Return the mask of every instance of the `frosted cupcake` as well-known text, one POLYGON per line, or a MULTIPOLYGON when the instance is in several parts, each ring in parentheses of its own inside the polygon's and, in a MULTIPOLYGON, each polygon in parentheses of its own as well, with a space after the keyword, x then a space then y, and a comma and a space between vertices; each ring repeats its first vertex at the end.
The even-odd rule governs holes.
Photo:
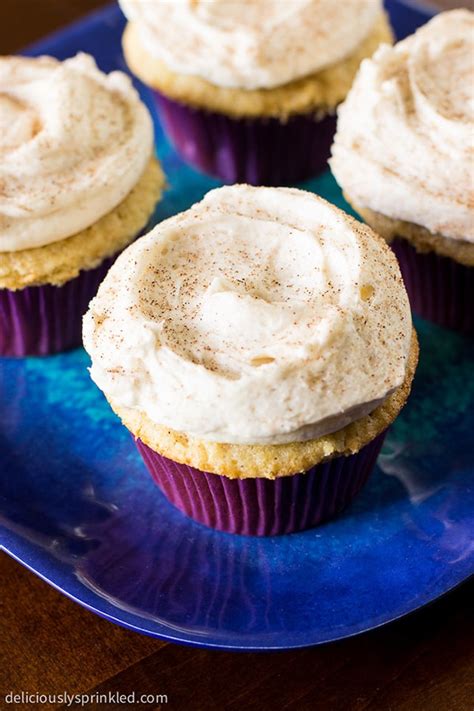
POLYGON ((344 509, 371 472, 385 433, 407 399, 417 359, 417 346, 407 297, 396 261, 386 244, 369 229, 315 195, 294 189, 259 188, 237 185, 212 191, 191 209, 165 221, 125 251, 110 270, 84 318, 84 343, 92 359, 91 375, 134 438, 155 481, 174 505, 200 522, 225 531, 263 535, 289 532, 312 526, 344 509))
POLYGON ((129 21, 123 39, 125 58, 132 71, 153 89, 164 128, 182 156, 193 165, 228 182, 274 185, 298 181, 316 174, 326 166, 335 126, 335 108, 346 96, 361 60, 372 55, 381 42, 391 41, 391 32, 379 0, 291 0, 254 0, 243 2, 176 0, 172 2, 151 2, 147 0, 119 0, 129 21))
POLYGON ((53 58, 0 57, 0 356, 44 355, 80 345, 82 316, 114 258, 147 224, 162 190, 164 178, 153 152, 153 131, 151 118, 126 74, 117 71, 107 75, 98 70, 92 57, 82 54, 62 62, 53 58))
POLYGON ((371 226, 391 244, 397 256, 413 308, 420 315, 441 325, 470 333, 474 332, 474 199, 473 180, 474 158, 474 14, 463 9, 438 15, 414 34, 394 47, 383 46, 372 59, 364 62, 346 101, 340 110, 331 166, 349 201, 371 226))

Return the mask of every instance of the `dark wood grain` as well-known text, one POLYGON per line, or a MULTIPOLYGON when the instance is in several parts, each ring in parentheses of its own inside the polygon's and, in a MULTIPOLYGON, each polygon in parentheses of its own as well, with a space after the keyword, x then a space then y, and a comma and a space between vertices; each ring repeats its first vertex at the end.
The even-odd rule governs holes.
MULTIPOLYGON (((307 650, 267 654, 238 654, 204 651, 157 641, 125 630, 97 617, 66 598, 3 553, 0 557, 0 708, 14 708, 2 704, 2 697, 10 691, 51 693, 106 692, 167 694, 169 709, 257 711, 272 709, 339 711, 471 711, 474 707, 474 583, 468 583, 427 608, 388 626, 355 638, 307 650)), ((13 52, 44 34, 50 32, 103 3, 96 0, 0 0, 0 53, 13 52)), ((110 704, 85 708, 146 708, 139 705, 110 704)), ((437 5, 446 7, 463 4, 445 0, 438 0, 437 5)), ((34 707, 17 705, 17 709, 34 707)))
POLYGON ((39 38, 56 30, 71 22, 90 11, 106 4, 101 0, 0 0, 0 54, 14 53, 23 47, 39 38))
MULTIPOLYGON (((424 609, 388 626, 345 641, 305 650, 268 654, 212 652, 162 642, 130 632, 97 617, 63 596, 4 554, 0 558, 1 602, 0 692, 4 694, 11 690, 50 693, 107 692, 168 694, 168 708, 201 710, 218 709, 258 711, 269 709, 352 711, 375 711, 392 709, 398 711, 472 711, 474 695, 474 583, 470 582, 424 609)), ((106 708, 125 708, 112 705, 106 708)))

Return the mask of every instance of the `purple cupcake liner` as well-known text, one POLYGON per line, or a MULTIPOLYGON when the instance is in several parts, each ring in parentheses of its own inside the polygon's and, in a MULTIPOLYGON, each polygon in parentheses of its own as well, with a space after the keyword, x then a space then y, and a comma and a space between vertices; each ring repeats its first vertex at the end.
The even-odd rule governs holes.
POLYGON ((136 444, 153 479, 171 503, 186 515, 207 526, 222 531, 247 535, 265 536, 291 533, 315 526, 341 512, 352 500, 362 487, 371 473, 385 437, 385 431, 352 456, 342 456, 320 463, 306 472, 283 477, 273 480, 258 478, 234 480, 177 463, 160 455, 137 439, 136 444))
POLYGON ((104 260, 98 267, 80 272, 78 276, 58 287, 50 284, 28 287, 15 291, 0 288, 0 356, 20 357, 30 355, 37 356, 48 355, 80 346, 82 342, 82 318, 106 273, 115 259, 114 256, 104 260))
POLYGON ((420 316, 441 326, 469 334, 474 334, 474 268, 463 265, 450 258, 438 255, 434 252, 420 253, 405 239, 397 238, 392 242, 391 246, 397 257, 413 311, 420 316))
POLYGON ((283 122, 276 118, 256 119, 234 119, 223 114, 196 109, 174 101, 158 92, 154 91, 160 117, 165 130, 177 150, 186 161, 204 172, 217 177, 228 183, 243 183, 272 186, 297 182, 316 175, 326 168, 336 127, 336 115, 329 114, 319 119, 313 114, 298 115, 283 122))

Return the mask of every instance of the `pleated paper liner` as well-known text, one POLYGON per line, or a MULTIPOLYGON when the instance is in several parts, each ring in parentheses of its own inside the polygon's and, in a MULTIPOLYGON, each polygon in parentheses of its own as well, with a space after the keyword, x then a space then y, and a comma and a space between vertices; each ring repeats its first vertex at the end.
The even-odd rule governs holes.
POLYGON ((55 286, 50 284, 28 287, 15 291, 0 288, 0 355, 17 357, 26 356, 43 356, 71 349, 80 346, 82 342, 82 317, 86 310, 90 301, 95 295, 101 282, 117 255, 106 259, 97 268, 82 271, 73 279, 60 286, 55 286))
POLYGON ((441 256, 434 252, 420 253, 407 240, 399 238, 392 242, 391 246, 397 257, 413 311, 420 316, 441 326, 467 334, 474 334, 474 268, 463 265, 447 257, 441 256))
POLYGON ((136 444, 155 482, 172 504, 188 516, 207 526, 222 531, 247 535, 265 536, 290 533, 313 527, 337 515, 353 500, 368 478, 374 466, 385 437, 384 431, 354 455, 326 460, 305 472, 270 480, 262 478, 232 479, 198 470, 175 462, 162 456, 137 439, 136 444))
POLYGON ((165 130, 177 150, 185 160, 202 171, 219 178, 228 183, 245 183, 256 185, 276 186, 294 183, 316 175, 326 168, 336 124, 336 115, 328 114, 319 118, 312 113, 291 117, 285 122, 275 118, 248 118, 236 119, 223 114, 196 109, 174 101, 155 91, 154 93, 160 117, 165 130))

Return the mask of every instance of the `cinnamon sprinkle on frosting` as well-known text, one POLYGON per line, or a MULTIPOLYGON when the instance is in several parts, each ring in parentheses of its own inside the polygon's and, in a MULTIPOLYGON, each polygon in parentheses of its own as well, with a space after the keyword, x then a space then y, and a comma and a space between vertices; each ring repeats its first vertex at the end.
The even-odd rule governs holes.
POLYGON ((126 74, 117 71, 106 75, 98 69, 93 58, 85 53, 61 62, 51 57, 30 58, 17 56, 0 57, 0 252, 13 252, 48 245, 84 230, 121 203, 140 179, 152 156, 153 132, 151 117, 126 74))
POLYGON ((121 254, 103 283, 84 320, 84 343, 92 359, 91 376, 115 405, 144 412, 154 422, 208 441, 248 444, 304 441, 332 432, 371 412, 405 380, 412 328, 409 304, 396 261, 386 244, 369 229, 314 194, 290 188, 255 188, 238 185, 214 190, 189 210, 163 222, 121 254))
POLYGON ((331 167, 337 180, 354 203, 393 219, 415 224, 443 237, 474 244, 474 13, 464 10, 454 10, 436 16, 414 34, 393 47, 383 45, 371 59, 364 60, 349 95, 339 110, 338 127, 332 151, 331 167))

